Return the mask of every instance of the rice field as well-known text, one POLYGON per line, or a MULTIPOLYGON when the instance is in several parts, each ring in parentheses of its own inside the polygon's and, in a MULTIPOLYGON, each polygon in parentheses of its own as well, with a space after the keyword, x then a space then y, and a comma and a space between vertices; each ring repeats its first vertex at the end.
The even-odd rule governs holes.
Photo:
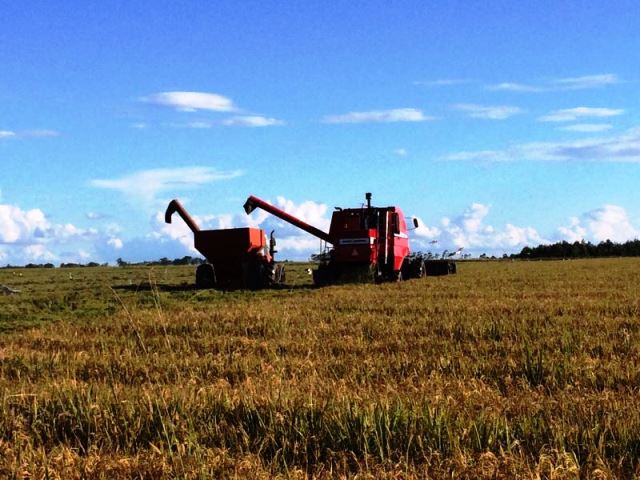
POLYGON ((198 291, 192 288, 194 267, 108 267, 65 269, 0 269, 0 283, 22 291, 15 295, 0 295, 0 478, 532 478, 640 478, 640 258, 540 262, 460 262, 457 275, 378 285, 347 285, 312 289, 305 265, 287 265, 288 288, 255 292, 198 291))

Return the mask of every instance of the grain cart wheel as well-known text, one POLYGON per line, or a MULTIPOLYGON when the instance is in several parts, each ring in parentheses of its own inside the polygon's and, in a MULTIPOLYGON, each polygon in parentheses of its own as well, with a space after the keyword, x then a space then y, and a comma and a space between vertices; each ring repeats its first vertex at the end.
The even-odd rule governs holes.
POLYGON ((401 269, 402 275, 404 279, 420 278, 424 277, 425 273, 425 266, 423 258, 416 257, 418 258, 405 258, 401 269))
POLYGON ((257 290, 268 286, 268 282, 269 276, 267 270, 263 264, 255 259, 251 259, 253 260, 249 263, 248 278, 248 282, 247 286, 249 290, 257 290))
POLYGON ((332 264, 319 263, 318 268, 312 271, 314 285, 320 287, 335 284, 339 276, 338 269, 332 264))
POLYGON ((214 267, 210 263, 206 263, 198 266, 196 270, 196 289, 208 289, 216 287, 216 279, 214 267))

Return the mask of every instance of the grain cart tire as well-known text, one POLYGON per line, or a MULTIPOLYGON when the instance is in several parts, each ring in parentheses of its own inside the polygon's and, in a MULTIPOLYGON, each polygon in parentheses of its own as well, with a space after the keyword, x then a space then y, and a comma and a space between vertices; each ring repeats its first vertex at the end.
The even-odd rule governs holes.
POLYGON ((326 264, 322 263, 319 264, 317 269, 313 270, 312 275, 315 286, 320 286, 318 287, 334 284, 337 282, 339 276, 338 269, 332 263, 326 264))
POLYGON ((403 279, 421 278, 425 276, 425 266, 423 258, 405 258, 401 270, 403 279))
POLYGON ((449 274, 456 274, 457 272, 457 266, 456 262, 450 262, 449 265, 449 274))
POLYGON ((206 263, 198 266, 196 270, 196 289, 206 289, 215 288, 216 284, 216 278, 214 266, 208 263, 206 263))

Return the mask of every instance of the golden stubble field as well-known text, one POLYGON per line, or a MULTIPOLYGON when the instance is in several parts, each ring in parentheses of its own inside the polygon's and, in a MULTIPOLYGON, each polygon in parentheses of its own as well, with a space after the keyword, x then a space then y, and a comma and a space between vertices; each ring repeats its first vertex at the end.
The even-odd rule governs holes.
POLYGON ((0 283, 23 290, 20 294, 0 296, 0 477, 5 478, 568 478, 631 478, 640 474, 640 258, 542 262, 472 262, 459 264, 458 275, 381 285, 353 285, 311 289, 303 265, 288 265, 291 288, 256 292, 193 291, 193 267, 157 267, 0 270, 0 283))

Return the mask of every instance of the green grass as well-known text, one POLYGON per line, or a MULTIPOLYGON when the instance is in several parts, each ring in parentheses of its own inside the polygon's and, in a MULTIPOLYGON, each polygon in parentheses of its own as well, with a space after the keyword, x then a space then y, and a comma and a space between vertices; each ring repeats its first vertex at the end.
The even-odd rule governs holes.
POLYGON ((611 259, 562 262, 472 262, 459 264, 459 275, 380 285, 348 285, 313 289, 302 265, 287 265, 290 288, 253 292, 194 291, 192 267, 116 268, 33 270, 0 270, 0 283, 23 290, 20 294, 0 297, 0 476, 115 478, 307 477, 468 478, 629 478, 639 474, 640 442, 640 259, 611 259))

